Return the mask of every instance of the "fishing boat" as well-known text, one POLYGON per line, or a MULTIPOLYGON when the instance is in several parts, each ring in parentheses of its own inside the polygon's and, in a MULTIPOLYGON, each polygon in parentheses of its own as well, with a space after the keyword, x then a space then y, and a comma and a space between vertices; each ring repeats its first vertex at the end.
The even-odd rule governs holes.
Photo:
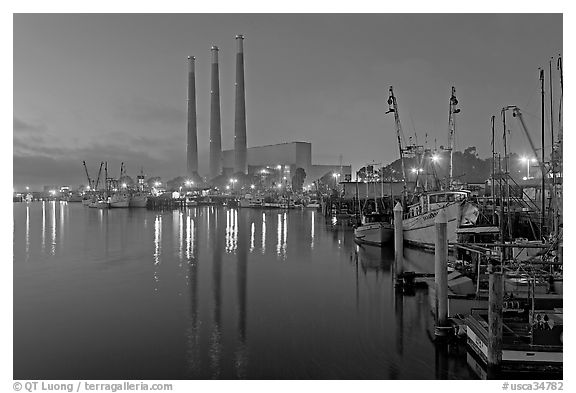
MULTIPOLYGON (((503 327, 501 372, 552 373, 562 373, 563 367, 563 309, 556 308, 551 310, 535 310, 528 312, 514 312, 504 313, 503 320, 503 327)), ((478 361, 481 369, 486 369, 488 362, 488 309, 483 310, 473 310, 471 314, 465 318, 467 341, 467 345, 470 355, 478 361)))
POLYGON ((128 208, 130 203, 131 198, 129 194, 127 193, 115 193, 108 198, 109 207, 112 208, 128 208))
POLYGON ((320 208, 320 205, 316 199, 312 199, 303 207, 308 208, 313 208, 317 209, 320 208))
POLYGON ((254 208, 261 208, 264 206, 264 202, 262 198, 257 197, 249 201, 249 207, 254 208))
POLYGON ((148 200, 148 196, 147 193, 143 192, 136 192, 130 196, 129 205, 129 207, 134 208, 145 208, 147 205, 148 200))
POLYGON ((461 227, 471 226, 475 225, 479 215, 479 209, 473 204, 468 201, 469 191, 460 190, 458 191, 448 191, 426 192, 420 195, 417 202, 408 206, 408 212, 404 214, 403 221, 403 226, 404 240, 410 244, 427 248, 433 248, 435 243, 435 219, 438 213, 443 209, 447 219, 447 234, 449 243, 455 243, 457 239, 456 230, 461 227))
POLYGON ((363 214, 360 225, 354 229, 354 235, 356 240, 362 243, 381 246, 392 242, 394 237, 394 229, 392 224, 389 219, 388 215, 376 212, 369 214, 363 214))
POLYGON ((185 202, 186 206, 190 207, 197 206, 198 206, 198 200, 195 198, 188 196, 187 195, 185 202))

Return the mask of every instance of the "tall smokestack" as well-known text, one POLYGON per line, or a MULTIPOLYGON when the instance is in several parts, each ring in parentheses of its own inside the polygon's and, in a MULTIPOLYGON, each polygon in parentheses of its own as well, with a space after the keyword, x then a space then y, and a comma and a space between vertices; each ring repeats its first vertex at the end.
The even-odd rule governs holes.
POLYGON ((187 109, 187 175, 190 179, 197 175, 198 169, 197 129, 196 102, 195 75, 195 57, 191 56, 188 56, 188 86, 187 109))
POLYGON ((235 112, 235 172, 247 173, 247 152, 246 129, 245 99, 244 76, 243 35, 237 35, 236 38, 237 46, 236 69, 236 83, 235 87, 236 91, 235 112))
POLYGON ((221 132, 220 109, 219 69, 218 60, 218 46, 212 46, 211 51, 212 55, 211 72, 211 106, 210 129, 210 178, 213 179, 221 174, 222 170, 222 165, 221 160, 222 156, 221 147, 221 132))

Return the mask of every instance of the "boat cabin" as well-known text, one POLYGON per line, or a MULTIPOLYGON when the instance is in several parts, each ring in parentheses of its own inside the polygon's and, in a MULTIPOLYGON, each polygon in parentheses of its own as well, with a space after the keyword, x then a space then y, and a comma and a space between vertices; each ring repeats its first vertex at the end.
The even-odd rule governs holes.
POLYGON ((391 218, 389 214, 383 213, 369 213, 371 214, 366 214, 362 215, 362 219, 361 221, 362 225, 379 222, 391 222, 391 218))
POLYGON ((405 218, 415 217, 415 216, 442 208, 452 203, 465 201, 469 194, 469 191, 439 191, 437 192, 433 192, 420 195, 418 202, 408 206, 408 211, 405 216, 405 218))

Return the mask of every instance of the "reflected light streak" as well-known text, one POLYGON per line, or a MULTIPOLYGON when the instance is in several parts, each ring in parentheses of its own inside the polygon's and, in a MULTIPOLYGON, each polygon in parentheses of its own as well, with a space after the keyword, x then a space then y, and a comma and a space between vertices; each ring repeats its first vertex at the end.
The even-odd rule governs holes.
POLYGON ((285 260, 286 257, 287 249, 287 237, 288 227, 287 229, 288 219, 286 211, 283 215, 283 237, 282 252, 285 260))
POLYGON ((262 213, 262 233, 261 250, 263 255, 265 253, 266 245, 265 246, 266 238, 266 217, 265 213, 262 213))
POLYGON ((30 260, 29 259, 30 238, 29 236, 30 228, 29 205, 27 202, 26 209, 26 251, 25 249, 26 261, 30 260))
POLYGON ((46 227, 45 208, 45 201, 42 201, 42 252, 45 252, 45 245, 46 231, 46 227))
POLYGON ((65 222, 64 218, 65 212, 67 209, 67 201, 62 201, 59 206, 60 212, 60 216, 59 221, 60 219, 59 226, 59 237, 61 249, 63 249, 64 233, 64 222, 65 222))
POLYGON ((184 241, 183 226, 183 215, 182 211, 180 211, 178 217, 178 231, 179 237, 178 235, 179 241, 179 248, 178 246, 179 252, 179 258, 181 263, 182 263, 183 257, 183 245, 184 241))
POLYGON ((50 251, 51 255, 55 255, 56 245, 56 203, 57 202, 53 201, 51 202, 52 206, 52 215, 51 219, 52 223, 51 228, 52 228, 51 235, 51 249, 50 251))
POLYGON ((276 252, 277 250, 277 255, 279 256, 281 255, 281 251, 282 243, 281 245, 282 237, 282 227, 281 218, 282 220, 281 214, 277 214, 277 247, 276 252))
POLYGON ((312 250, 314 248, 315 234, 315 213, 316 212, 312 211, 311 220, 311 246, 312 250))
POLYGON ((254 245, 255 229, 255 224, 256 223, 252 222, 251 227, 251 232, 250 249, 250 253, 252 253, 254 249, 254 245))
POLYGON ((162 228, 161 223, 162 225, 162 217, 158 214, 155 219, 154 240, 155 251, 154 252, 154 264, 157 265, 160 263, 161 246, 162 228))
POLYGON ((234 217, 233 226, 233 250, 234 252, 237 248, 238 240, 238 211, 239 210, 235 209, 233 211, 233 219, 234 217))
POLYGON ((191 259, 191 255, 192 255, 191 251, 192 233, 192 226, 193 221, 191 217, 187 215, 186 232, 186 257, 188 261, 191 259))

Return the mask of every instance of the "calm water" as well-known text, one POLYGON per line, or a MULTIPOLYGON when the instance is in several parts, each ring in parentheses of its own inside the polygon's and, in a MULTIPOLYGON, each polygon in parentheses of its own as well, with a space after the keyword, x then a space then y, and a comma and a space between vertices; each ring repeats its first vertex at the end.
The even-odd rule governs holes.
MULTIPOLYGON (((430 339, 433 323, 425 291, 419 290, 412 296, 396 296, 391 280, 392 250, 356 246, 350 229, 328 222, 315 211, 272 211, 202 207, 181 211, 159 212, 142 209, 99 210, 59 202, 14 203, 14 379, 186 379, 233 378, 398 379, 473 378, 464 354, 448 356, 436 348, 430 339)), ((433 271, 433 256, 408 249, 405 255, 412 270, 433 271)))

